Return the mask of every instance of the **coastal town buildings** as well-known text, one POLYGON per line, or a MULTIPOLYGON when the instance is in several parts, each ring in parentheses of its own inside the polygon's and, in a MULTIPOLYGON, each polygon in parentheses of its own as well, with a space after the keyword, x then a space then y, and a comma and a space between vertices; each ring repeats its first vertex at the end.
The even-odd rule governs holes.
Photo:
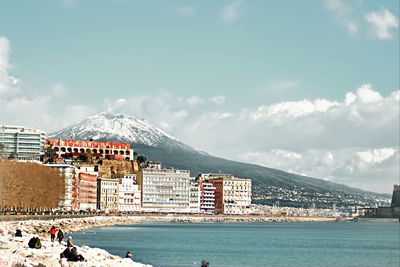
POLYGON ((216 213, 225 214, 246 214, 250 213, 251 197, 251 179, 246 179, 238 178, 231 175, 225 174, 213 174, 209 176, 209 182, 212 183, 215 188, 215 209, 216 213))
POLYGON ((118 194, 119 186, 119 179, 103 178, 99 177, 97 181, 97 209, 102 210, 100 211, 113 212, 118 211, 119 199, 119 192, 118 194))
POLYGON ((1 151, 0 158, 9 159, 13 159, 25 161, 39 161, 41 157, 44 153, 43 147, 45 142, 46 137, 46 133, 38 129, 24 127, 20 126, 0 125, 0 143, 4 145, 4 147, 1 151))
POLYGON ((83 156, 89 156, 97 158, 102 158, 114 160, 134 160, 133 150, 129 143, 115 142, 110 142, 75 140, 56 139, 48 138, 47 143, 53 147, 59 157, 64 157, 71 158, 83 156))
POLYGON ((138 173, 137 180, 142 193, 142 210, 149 211, 172 212, 189 212, 190 208, 190 171, 186 170, 166 169, 161 168, 161 164, 154 164, 146 168, 144 168, 138 173))
POLYGON ((199 184, 200 194, 200 210, 202 213, 209 214, 214 214, 215 212, 215 189, 216 189, 212 183, 205 182, 200 180, 199 184))
POLYGON ((390 207, 366 207, 358 208, 355 216, 357 217, 378 218, 396 218, 400 219, 400 185, 394 185, 391 203, 390 207))
POLYGON ((136 182, 136 175, 134 174, 131 174, 127 175, 122 176, 124 177, 119 178, 119 211, 126 212, 139 211, 141 207, 141 192, 140 192, 138 184, 136 182))
POLYGON ((64 179, 65 184, 64 195, 61 199, 59 204, 59 208, 63 209, 68 211, 74 209, 73 205, 74 199, 73 190, 74 192, 74 186, 76 185, 77 177, 79 172, 77 168, 71 165, 67 164, 46 164, 44 165, 58 170, 63 177, 64 179))

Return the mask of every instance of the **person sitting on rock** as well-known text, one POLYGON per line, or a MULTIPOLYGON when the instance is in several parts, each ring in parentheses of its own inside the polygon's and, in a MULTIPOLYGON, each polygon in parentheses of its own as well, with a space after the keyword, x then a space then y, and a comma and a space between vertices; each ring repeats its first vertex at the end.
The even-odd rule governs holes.
POLYGON ((16 229, 15 237, 22 237, 22 233, 20 229, 16 229))
POLYGON ((127 251, 125 258, 127 258, 131 259, 132 257, 132 253, 129 251, 127 251))
POLYGON ((60 258, 62 259, 65 258, 68 260, 66 261, 71 261, 75 262, 80 261, 85 261, 85 259, 82 255, 77 252, 77 248, 75 247, 68 247, 60 254, 60 258))
POLYGON ((74 247, 73 243, 72 242, 72 238, 70 235, 67 240, 67 247, 71 247, 70 248, 74 247))

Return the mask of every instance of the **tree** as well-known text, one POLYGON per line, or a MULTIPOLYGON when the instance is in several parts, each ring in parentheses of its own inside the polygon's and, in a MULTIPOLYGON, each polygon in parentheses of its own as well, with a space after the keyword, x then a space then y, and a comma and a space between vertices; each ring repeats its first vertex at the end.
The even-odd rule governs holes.
POLYGON ((49 162, 54 162, 57 157, 57 152, 50 143, 49 145, 45 146, 44 151, 44 162, 48 163, 49 162))
POLYGON ((141 155, 137 157, 137 162, 139 162, 141 164, 145 163, 146 161, 147 163, 147 158, 145 156, 141 155))
POLYGON ((0 143, 0 159, 2 159, 2 154, 5 148, 5 145, 2 143, 0 143))
POLYGON ((39 164, 10 161, 0 161, 0 208, 11 209, 9 208, 28 210, 26 209, 47 210, 57 207, 62 196, 64 196, 65 184, 64 179, 57 170, 39 164))
POLYGON ((17 154, 14 152, 12 152, 8 157, 9 160, 13 160, 17 159, 17 154))

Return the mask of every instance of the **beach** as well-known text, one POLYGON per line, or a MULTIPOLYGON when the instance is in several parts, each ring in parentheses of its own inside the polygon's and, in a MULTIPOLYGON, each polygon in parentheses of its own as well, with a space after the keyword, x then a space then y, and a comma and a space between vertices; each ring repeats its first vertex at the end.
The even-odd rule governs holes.
POLYGON ((87 261, 73 263, 64 261, 60 263, 60 254, 65 248, 65 241, 70 233, 84 230, 95 227, 101 227, 120 224, 130 224, 146 222, 168 222, 189 223, 212 222, 321 222, 331 222, 336 221, 336 218, 306 217, 276 217, 254 216, 189 216, 185 215, 175 216, 162 215, 158 216, 143 216, 101 216, 82 218, 68 218, 48 220, 27 220, 0 222, 0 266, 63 266, 125 266, 146 267, 150 266, 112 255, 106 251, 101 249, 84 246, 78 248, 78 253, 82 254, 87 261), (50 236, 48 232, 53 225, 62 229, 65 234, 63 244, 50 241, 50 236), (32 249, 28 247, 28 241, 35 236, 39 236, 42 244, 42 249, 32 249), (22 231, 22 237, 14 237, 17 228, 22 231))

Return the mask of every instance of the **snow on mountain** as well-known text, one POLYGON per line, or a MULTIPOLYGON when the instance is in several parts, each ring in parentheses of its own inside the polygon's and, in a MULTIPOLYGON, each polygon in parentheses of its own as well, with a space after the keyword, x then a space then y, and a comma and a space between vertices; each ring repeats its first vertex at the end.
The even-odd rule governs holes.
POLYGON ((131 143, 139 143, 154 147, 162 145, 183 145, 178 139, 166 133, 160 129, 152 125, 147 121, 123 114, 114 114, 106 112, 102 112, 91 116, 75 124, 54 133, 50 134, 50 137, 56 138, 73 139, 86 140, 91 139, 96 140, 123 141, 131 143))

